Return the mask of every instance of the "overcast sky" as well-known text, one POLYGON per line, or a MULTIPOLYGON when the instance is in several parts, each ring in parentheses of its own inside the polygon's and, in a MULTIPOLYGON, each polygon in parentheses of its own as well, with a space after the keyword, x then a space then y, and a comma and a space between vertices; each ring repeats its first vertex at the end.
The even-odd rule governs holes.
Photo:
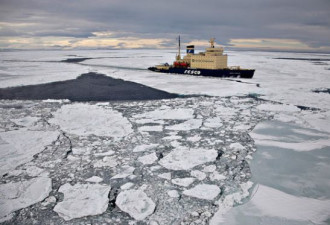
POLYGON ((0 49, 13 48, 153 48, 175 47, 175 38, 180 34, 184 43, 190 42, 200 45, 206 44, 210 37, 215 37, 218 44, 240 48, 249 48, 282 50, 321 51, 330 52, 330 0, 190 0, 68 0, 0 0, 0 49))

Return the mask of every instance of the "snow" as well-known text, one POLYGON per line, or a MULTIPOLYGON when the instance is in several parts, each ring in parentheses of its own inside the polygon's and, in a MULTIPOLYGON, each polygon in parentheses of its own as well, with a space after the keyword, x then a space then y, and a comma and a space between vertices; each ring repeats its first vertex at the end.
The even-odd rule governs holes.
POLYGON ((175 149, 159 161, 159 164, 168 169, 173 170, 188 170, 193 168, 196 166, 209 162, 215 161, 216 158, 218 154, 216 150, 196 149, 175 149))
POLYGON ((205 184, 199 184, 192 188, 187 190, 183 191, 183 194, 191 197, 208 200, 212 200, 216 198, 220 193, 220 189, 219 187, 215 185, 205 184))
POLYGON ((56 140, 60 133, 56 131, 33 131, 24 129, 14 130, 15 131, 1 132, 0 135, 0 176, 14 169, 18 166, 26 163, 32 160, 34 155, 38 154, 44 150, 46 146, 52 144, 52 142, 56 140))
POLYGON ((172 183, 177 185, 180 186, 187 187, 191 185, 196 179, 191 177, 188 177, 184 178, 178 178, 172 179, 171 183, 172 181, 172 183))
POLYGON ((156 154, 157 153, 152 153, 150 154, 149 154, 142 156, 138 158, 138 161, 145 165, 149 165, 154 163, 157 159, 158 161, 158 158, 156 154))
POLYGON ((143 191, 139 190, 127 190, 125 191, 121 191, 117 197, 116 200, 116 205, 123 211, 127 213, 136 220, 143 220, 154 212, 156 206, 155 204, 143 191))
POLYGON ((80 183, 73 185, 66 183, 59 188, 59 192, 61 192, 64 194, 64 198, 62 202, 60 202, 54 207, 54 211, 67 221, 75 218, 79 218, 87 216, 99 215, 105 212, 108 206, 108 195, 110 191, 110 186, 97 184, 80 184, 80 183))
POLYGON ((25 208, 43 200, 48 196, 52 189, 52 182, 50 178, 44 177, 38 177, 26 181, 12 182, 0 185, 0 220, 11 213, 20 209, 25 208))
POLYGON ((108 136, 112 137, 116 139, 120 139, 128 135, 133 131, 130 122, 118 112, 112 109, 107 109, 100 106, 78 103, 75 104, 65 105, 53 114, 54 118, 50 119, 49 122, 57 125, 66 132, 77 135, 86 135, 108 136))
POLYGON ((133 152, 142 152, 151 150, 159 146, 159 144, 144 144, 146 145, 142 145, 136 146, 133 150, 133 152))

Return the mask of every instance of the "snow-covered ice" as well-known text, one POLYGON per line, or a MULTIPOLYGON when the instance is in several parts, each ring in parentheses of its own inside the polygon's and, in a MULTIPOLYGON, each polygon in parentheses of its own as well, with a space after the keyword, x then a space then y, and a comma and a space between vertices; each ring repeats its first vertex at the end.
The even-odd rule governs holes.
POLYGON ((125 191, 121 191, 117 197, 116 201, 116 205, 123 211, 127 213, 132 217, 137 220, 142 220, 153 213, 156 205, 155 204, 143 191, 139 190, 127 190, 125 191))
POLYGON ((159 164, 168 169, 175 170, 187 170, 195 167, 196 166, 209 162, 215 161, 216 158, 218 154, 217 151, 213 150, 199 149, 175 149, 159 161, 159 164))
MULTIPOLYGON (((329 54, 258 52, 230 52, 229 64, 256 69, 254 79, 222 79, 184 75, 162 74, 151 72, 144 68, 163 62, 171 62, 175 53, 167 50, 89 50, 74 51, 54 51, 0 52, 1 70, 1 87, 42 83, 75 78, 83 73, 91 71, 103 73, 112 77, 135 82, 169 92, 180 94, 182 98, 152 101, 106 102, 76 103, 65 100, 24 101, 14 100, 0 100, 0 146, 1 154, 13 152, 0 160, 2 177, 0 186, 37 179, 52 179, 50 197, 42 203, 23 206, 3 218, 12 223, 65 223, 82 224, 89 220, 93 223, 106 224, 134 224, 136 219, 114 205, 121 192, 139 188, 155 205, 151 213, 146 216, 141 223, 156 224, 225 224, 267 225, 272 224, 326 224, 329 220, 328 204, 330 197, 329 172, 330 94, 314 91, 328 89, 329 73, 329 54), (103 213, 85 218, 73 218, 68 222, 51 210, 67 198, 57 189, 69 182, 77 189, 84 189, 76 184, 100 185, 93 182, 98 180, 93 175, 103 179, 102 184, 112 188, 106 197, 108 210, 103 213), (188 187, 179 186, 170 181, 184 178, 196 178, 188 187), (59 62, 69 58, 91 58, 76 64, 59 62), (210 200, 201 198, 205 193, 216 195, 215 185, 222 191, 210 200), (253 192, 249 191, 251 185, 250 179, 257 185, 253 192), (208 192, 204 185, 210 185, 215 190, 208 192), (294 60, 294 58, 311 58, 320 60, 294 60), (182 193, 195 193, 196 197, 182 193)), ((129 209, 139 215, 146 209, 150 211, 152 207, 146 207, 137 200, 138 209, 129 209)), ((135 205, 126 203, 127 208, 135 205)), ((22 193, 29 189, 24 187, 22 193)))
POLYGON ((133 152, 142 152, 151 150, 157 147, 159 144, 149 144, 147 145, 142 145, 136 146, 133 150, 133 152))
POLYGON ((196 179, 191 177, 188 177, 184 178, 176 178, 171 180, 172 183, 177 185, 180 186, 187 187, 191 185, 196 179))
POLYGON ((212 200, 217 197, 220 193, 220 189, 219 187, 215 185, 205 184, 199 184, 192 188, 187 190, 183 191, 183 194, 188 196, 203 199, 208 200, 212 200))
POLYGON ((15 130, 6 132, 0 132, 0 176, 10 171, 18 166, 28 162, 32 160, 34 155, 38 154, 44 150, 46 146, 52 144, 52 142, 56 140, 60 133, 57 131, 33 131, 24 129, 15 130))
POLYGON ((29 180, 17 182, 13 182, 5 184, 0 184, 0 220, 4 217, 17 210, 27 207, 43 200, 48 196, 52 189, 52 182, 50 178, 44 177, 38 177, 29 180))
POLYGON ((64 198, 62 202, 60 202, 54 207, 54 211, 58 213, 60 216, 66 220, 71 220, 75 218, 80 218, 80 217, 96 215, 101 214, 105 212, 108 206, 108 195, 111 188, 107 185, 93 184, 79 184, 72 185, 67 183, 60 187, 59 192, 62 192, 64 194, 64 198))
POLYGON ((153 164, 157 159, 158 161, 158 158, 156 154, 157 153, 152 153, 150 154, 144 155, 138 158, 138 161, 145 165, 153 164))
POLYGON ((132 131, 131 125, 129 121, 121 115, 121 113, 111 109, 105 109, 99 106, 77 103, 78 104, 65 105, 60 109, 54 113, 54 118, 50 119, 49 122, 60 126, 60 128, 66 132, 78 135, 88 135, 109 136, 118 139, 122 138, 131 133, 132 131))

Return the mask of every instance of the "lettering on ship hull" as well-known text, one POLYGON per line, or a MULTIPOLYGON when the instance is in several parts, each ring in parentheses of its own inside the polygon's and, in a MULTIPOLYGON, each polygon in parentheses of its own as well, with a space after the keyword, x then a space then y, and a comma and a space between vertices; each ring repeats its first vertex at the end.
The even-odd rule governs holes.
POLYGON ((201 74, 201 71, 195 70, 186 70, 185 69, 184 74, 188 74, 199 75, 201 74))

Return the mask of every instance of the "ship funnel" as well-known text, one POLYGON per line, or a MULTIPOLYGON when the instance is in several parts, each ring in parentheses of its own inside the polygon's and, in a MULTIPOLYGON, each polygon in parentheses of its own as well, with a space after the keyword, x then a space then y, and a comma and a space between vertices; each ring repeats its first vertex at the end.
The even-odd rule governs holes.
POLYGON ((194 54, 194 45, 190 45, 186 47, 186 50, 187 54, 194 54))

